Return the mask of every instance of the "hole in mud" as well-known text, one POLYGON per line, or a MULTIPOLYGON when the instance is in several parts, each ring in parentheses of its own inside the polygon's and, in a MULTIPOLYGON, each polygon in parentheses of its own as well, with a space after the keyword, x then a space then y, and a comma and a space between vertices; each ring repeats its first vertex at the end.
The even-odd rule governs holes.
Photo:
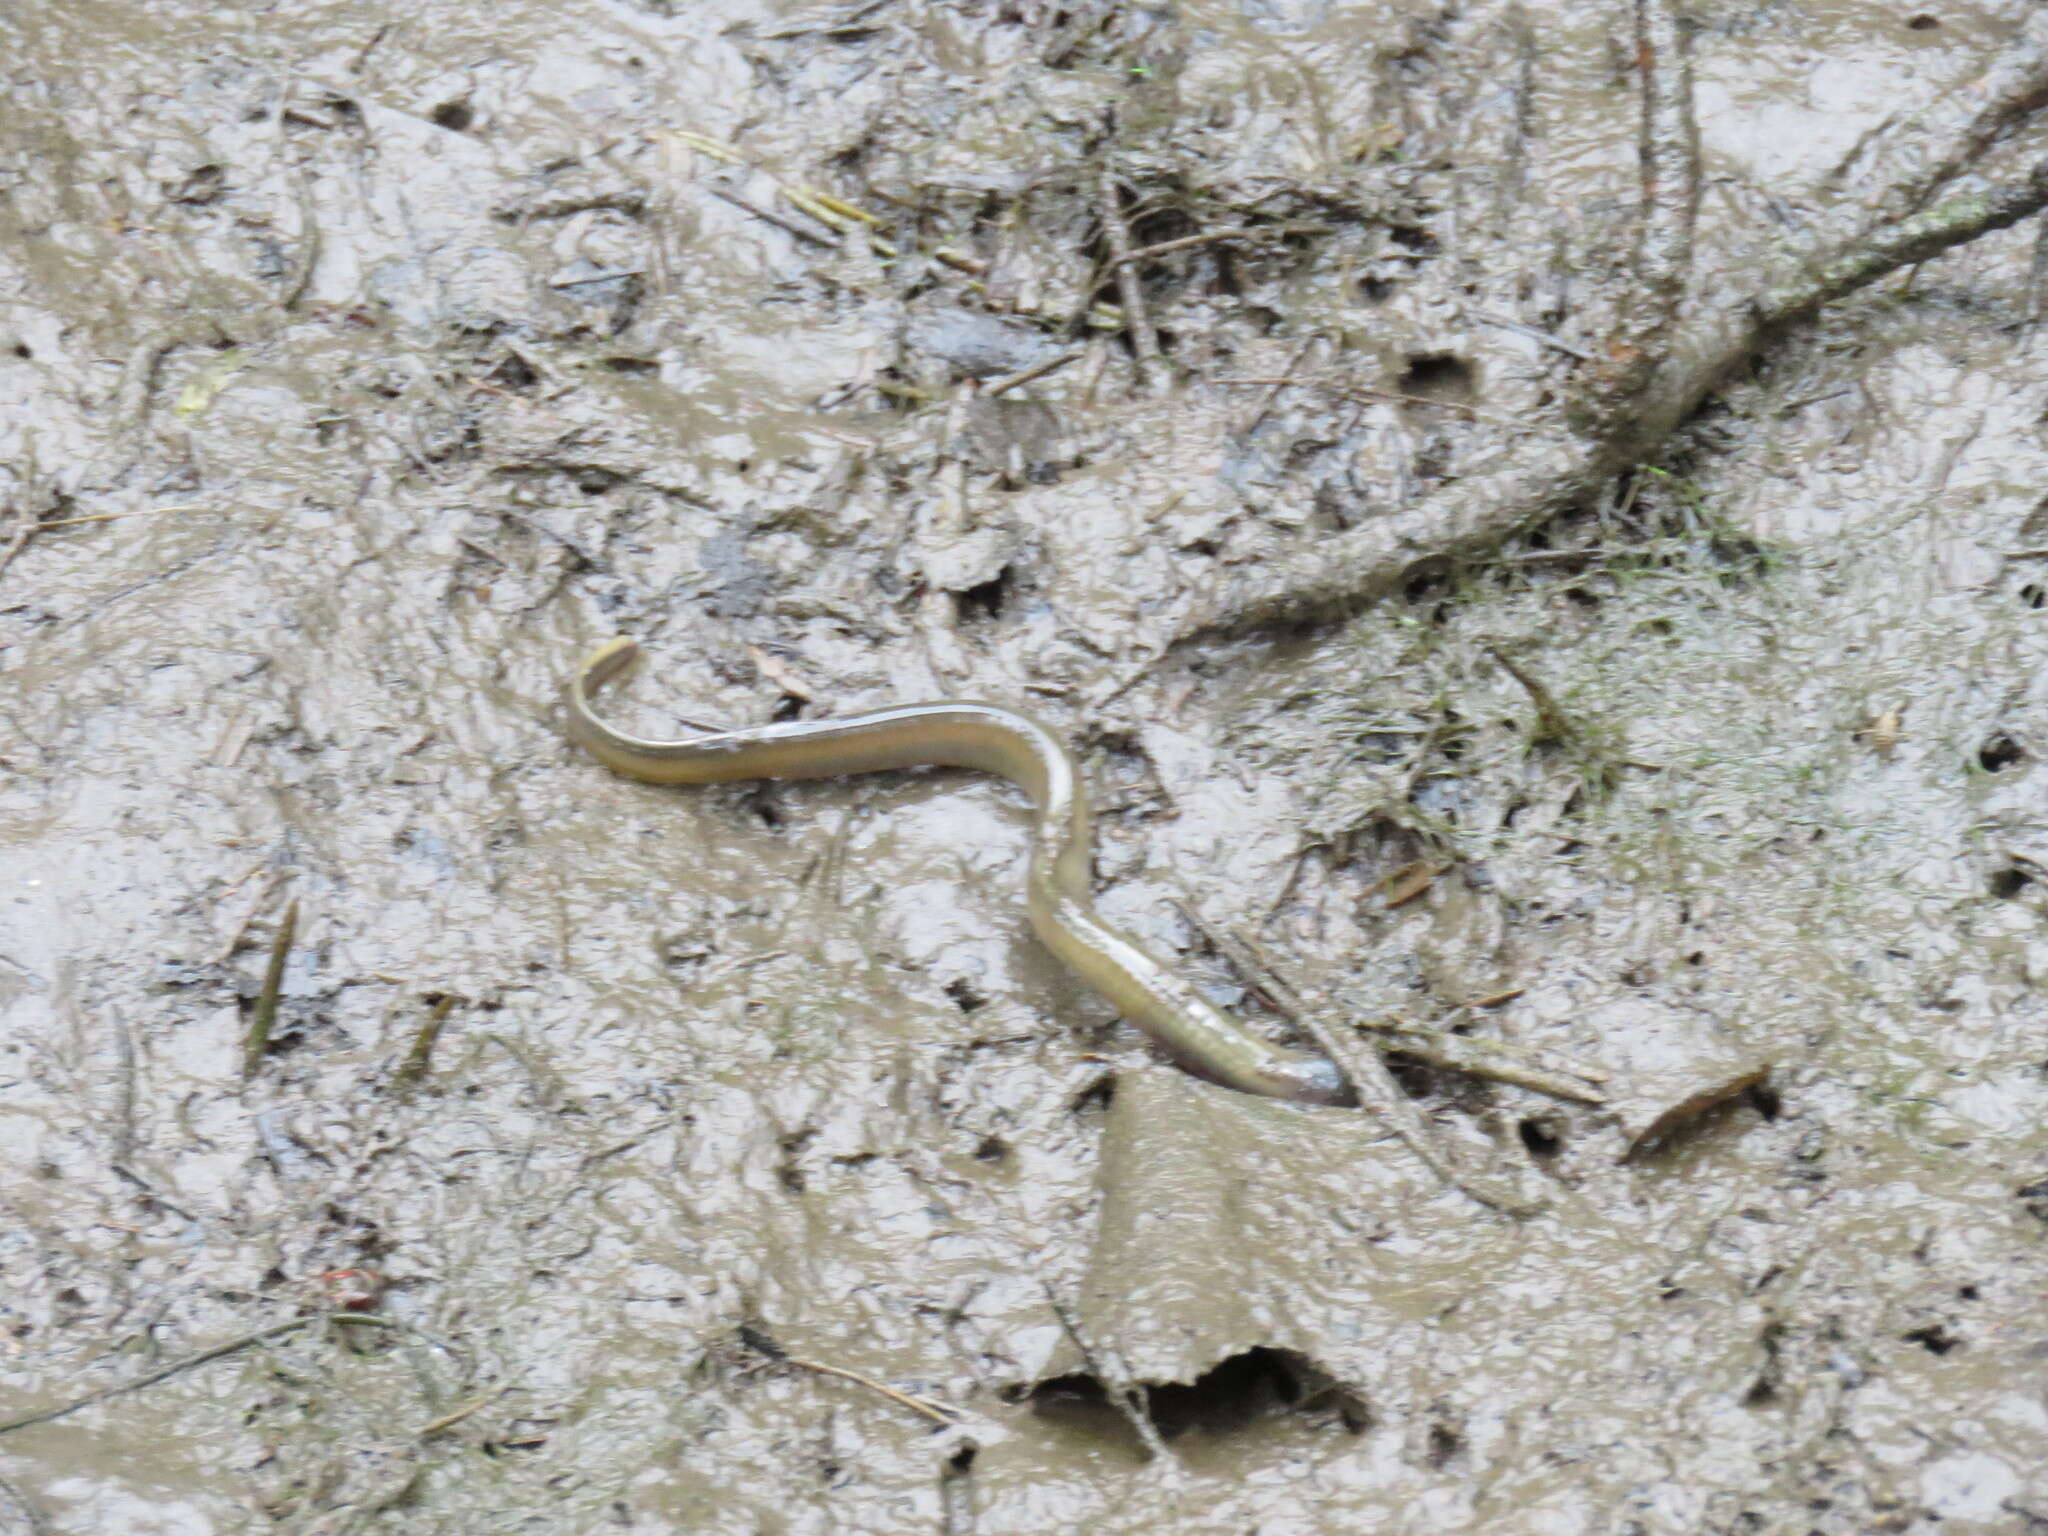
MULTIPOLYGON (((1451 561, 1441 557, 1431 557, 1415 562, 1404 575, 1403 598, 1412 605, 1437 599, 1449 589, 1449 578, 1452 568, 1451 561)), ((1431 617, 1431 622, 1443 623, 1447 611, 1440 606, 1431 617)))
POLYGON ((1937 29, 1941 26, 1940 20, 1931 14, 1919 13, 1907 19, 1906 26, 1909 30, 1920 31, 1929 31, 1937 29))
MULTIPOLYGON (((1150 1386, 1144 1397, 1149 1417, 1163 1438, 1171 1439, 1196 1429, 1212 1435, 1231 1434, 1280 1411, 1312 1415, 1333 1407, 1345 1429, 1357 1434, 1369 1422, 1363 1402, 1304 1359, 1286 1351, 1259 1346, 1225 1359, 1190 1384, 1169 1383, 1150 1386)), ((1119 1439, 1137 1453, 1136 1436, 1110 1403, 1105 1385, 1091 1375, 1079 1373, 1043 1381, 1021 1395, 1044 1417, 1067 1420, 1104 1436, 1119 1439)))
POLYGON ((1006 1160, 1010 1156, 1011 1147, 1002 1138, 991 1135, 983 1138, 975 1149, 973 1155, 976 1160, 984 1162, 998 1162, 1006 1160))
POLYGON ((1418 255, 1431 255, 1438 249, 1438 241, 1428 231, 1415 226, 1395 225, 1386 230, 1387 239, 1393 244, 1418 255))
POLYGON ((1902 1335, 1902 1341, 1916 1343, 1934 1355, 1945 1355, 1960 1347, 1964 1341, 1950 1333, 1941 1324, 1931 1324, 1902 1335))
POLYGON ((12 353, 16 358, 24 360, 32 360, 34 355, 29 345, 25 343, 17 342, 12 347, 12 353))
POLYGON ((1106 1111, 1113 1101, 1115 1094, 1114 1078, 1105 1074, 1076 1095, 1070 1107, 1075 1114, 1106 1111))
POLYGON ((1994 735, 1981 746, 1978 753, 1978 764, 1988 772, 1995 773, 2024 759, 2026 753, 2011 737, 2001 732, 1994 735))
POLYGON ((963 1014, 970 1014, 986 1005, 989 999, 983 994, 967 978, 956 978, 944 984, 943 990, 963 1014))
POLYGON ((1365 302, 1376 305, 1385 301, 1392 293, 1395 285, 1387 279, 1371 276, 1361 278, 1358 285, 1360 294, 1365 302))
POLYGON ((988 581, 955 593, 956 612, 962 623, 999 618, 1007 603, 1012 578, 1010 568, 1006 566, 988 581))
POLYGON ((2048 590, 2044 590, 2039 584, 2030 583, 2020 588, 2019 597, 2027 607, 2038 610, 2048 603, 2048 590))
POLYGON ((1462 1436, 1453 1428, 1441 1422, 1435 1422, 1430 1426, 1427 1449, 1425 1455, 1428 1465, 1434 1470, 1442 1470, 1455 1459, 1463 1448, 1462 1436))
POLYGON ((807 1176, 796 1160, 804 1148, 815 1136, 816 1132, 810 1128, 782 1138, 778 1144, 783 1157, 776 1170, 778 1181, 790 1193, 800 1193, 806 1190, 808 1182, 807 1176))
POLYGON ((1563 1148, 1563 1139, 1559 1129, 1554 1123, 1534 1117, 1520 1120, 1517 1125, 1517 1132, 1524 1146, 1531 1154, 1540 1158, 1555 1157, 1563 1148))
POLYGON ((2018 1188, 2015 1192, 2017 1198, 2022 1199, 2029 1214, 2044 1222, 2048 1222, 2048 1178, 2044 1178, 2018 1188))
POLYGON ((632 376, 647 376, 659 373, 660 364, 654 360, 624 355, 615 355, 603 359, 603 367, 614 373, 632 376))
POLYGON ((784 824, 784 818, 770 791, 764 789, 750 792, 745 799, 746 808, 765 826, 771 830, 780 830, 784 824))
POLYGON ((1406 368, 1397 383, 1397 390, 1401 393, 1431 400, 1469 402, 1475 394, 1476 374, 1471 364, 1450 353, 1412 354, 1408 359, 1406 368))
POLYGON ((1751 1086, 1746 1092, 1747 1100, 1765 1122, 1775 1122, 1782 1114, 1782 1099, 1776 1088, 1767 1082, 1759 1082, 1751 1086))
POLYGON ((457 100, 442 103, 431 110, 430 119, 435 125, 454 132, 468 131, 476 119, 473 107, 466 101, 457 100))
POLYGON ((216 164, 207 164, 195 168, 179 182, 166 185, 164 190, 169 201, 188 205, 203 206, 219 201, 225 191, 225 168, 216 164))
POLYGON ((1429 1096, 1434 1086, 1434 1075, 1427 1065, 1413 1059, 1396 1055, 1387 1058, 1388 1071, 1407 1098, 1419 1100, 1429 1096))
POLYGON ((1957 1292, 1959 1299, 1966 1300, 1975 1300, 1980 1298, 1980 1290, 1974 1285, 1966 1284, 1958 1287, 1957 1292))
POLYGON ((2032 882, 2031 875, 2017 866, 2009 866, 1993 873, 1987 880, 1987 887, 1991 895, 2000 899, 2014 899, 2032 882))

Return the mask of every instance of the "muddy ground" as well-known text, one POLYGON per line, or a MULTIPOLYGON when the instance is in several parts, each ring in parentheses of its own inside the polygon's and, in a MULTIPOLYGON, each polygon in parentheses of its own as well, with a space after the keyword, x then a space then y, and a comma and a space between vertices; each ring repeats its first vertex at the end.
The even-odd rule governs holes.
MULTIPOLYGON (((369 1532, 2007 1532, 2048 1529, 2048 803, 2048 346, 2023 228, 1879 285, 1784 339, 1612 498, 1337 624, 1162 651, 1178 606, 1219 572, 1382 514, 1545 414, 1615 296, 1637 154, 1625 5, 1193 0, 1167 7, 908 0, 183 6, 25 0, 0 28, 0 538, 37 519, 0 582, 0 1421, 127 1383, 333 1302, 341 1268, 385 1276, 373 1322, 305 1324, 0 1441, 0 1530, 49 1533, 369 1532), (1101 903, 1266 1029, 1285 1030, 1174 908, 1261 938, 1355 1013, 1570 1053, 1616 1074, 1605 1107, 1395 1059, 1402 1087, 1461 1161, 1542 1197, 1520 1220, 1449 1189, 1373 1113, 1254 1101, 1186 1078, 1048 960, 1021 921, 1022 799, 965 773, 677 791, 618 780, 563 740, 554 689, 585 647, 623 631, 652 655, 620 711, 654 731, 961 694, 1028 706, 1071 735, 1098 792, 1101 903), (1241 229, 1136 266, 1164 359, 1141 380, 1102 214, 1105 166, 1135 246, 1241 229), (1745 1060, 1772 1077, 1623 1162, 1644 1113, 1745 1060), (243 1044, 286 911, 298 919, 269 1045, 245 1082, 243 1044), (895 258, 785 195, 808 186, 875 212, 895 258), (1147 1381, 1164 1457, 1101 1395, 1102 1378, 1147 1381), (992 397, 967 386, 1074 353, 1076 362, 992 397)), ((1699 3, 1692 46, 1705 174, 1696 286, 1740 282, 1757 252, 1845 194, 1861 145, 1998 54, 2025 1, 1699 3)))

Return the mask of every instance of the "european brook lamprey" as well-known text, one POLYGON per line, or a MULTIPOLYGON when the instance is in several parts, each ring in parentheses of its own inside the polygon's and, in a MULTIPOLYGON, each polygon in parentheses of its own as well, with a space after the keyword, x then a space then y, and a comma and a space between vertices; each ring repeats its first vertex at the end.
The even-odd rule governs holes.
POLYGON ((615 771, 650 782, 701 784, 741 780, 814 778, 924 766, 964 767, 1001 775, 1024 790, 1035 807, 1027 879, 1027 909, 1034 931, 1048 949, 1112 1002, 1176 1062, 1201 1077, 1250 1093, 1310 1103, 1349 1103, 1353 1097, 1343 1075, 1328 1059, 1296 1053, 1267 1042, 1213 1006, 1192 983, 1100 917, 1090 894, 1091 813, 1075 762, 1057 736, 1031 717, 993 704, 959 700, 914 704, 813 721, 792 721, 662 742, 622 733, 595 716, 593 693, 629 668, 638 656, 638 643, 621 637, 586 656, 564 688, 570 736, 615 771))

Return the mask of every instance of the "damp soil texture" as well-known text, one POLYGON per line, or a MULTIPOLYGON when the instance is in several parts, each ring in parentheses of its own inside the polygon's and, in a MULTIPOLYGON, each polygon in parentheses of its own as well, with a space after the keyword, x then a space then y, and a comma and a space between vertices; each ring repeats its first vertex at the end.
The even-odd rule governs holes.
POLYGON ((240 5, 14 0, 0 21, 0 1525, 37 1536, 475 1533, 2013 1533, 2048 1523, 2048 330, 2032 220, 1900 256, 1811 302, 1741 307, 1770 263, 1842 220, 1992 190, 2048 151, 2026 53, 2048 42, 2027 0, 1520 0, 598 0, 240 5), (1356 1109, 1253 1099, 1183 1074, 1036 945, 1022 914, 1028 807, 1009 785, 957 770, 689 789, 622 780, 565 740, 557 691, 580 654, 627 633, 649 661, 607 709, 653 735, 963 696, 1031 710, 1073 742, 1095 795, 1098 903, 1255 1030, 1299 1042, 1295 992, 1375 1085, 1356 1109), (1645 433, 1615 434, 1670 324, 1718 301, 1775 323, 1645 433), (1510 527, 1431 517, 1602 432, 1624 447, 1510 527), (1328 570, 1394 528, 1403 563, 1341 604, 1230 603, 1276 573, 1328 570), (1987 101, 2007 106, 1948 157, 1899 149, 1987 101), (1246 940, 1292 988, 1228 958, 1246 940))

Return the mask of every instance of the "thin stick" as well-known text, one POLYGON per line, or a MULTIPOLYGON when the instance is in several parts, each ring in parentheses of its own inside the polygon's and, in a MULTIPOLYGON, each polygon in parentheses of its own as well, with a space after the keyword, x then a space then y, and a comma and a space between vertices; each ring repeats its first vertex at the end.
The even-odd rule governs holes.
POLYGON ((2048 102, 2048 11, 2032 6, 2015 39, 1984 74, 1911 115, 1882 148, 1887 157, 1903 166, 1872 207, 1875 218, 1891 221, 1920 210, 1939 191, 1974 166, 1995 144, 2048 102))
POLYGON ((416 1034, 407 1056, 394 1075, 392 1081, 395 1088, 407 1088, 423 1080, 430 1069, 433 1048, 456 1001, 454 994, 443 994, 436 1003, 416 1034))
MULTIPOLYGON (((290 173, 301 222, 300 246, 289 271, 281 306, 287 312, 296 310, 310 287, 322 250, 322 238, 309 177, 302 166, 293 166, 290 173)), ((280 125, 282 125, 284 108, 280 106, 280 125)))
POLYGON ((753 202, 728 188, 714 184, 706 188, 712 195, 756 217, 785 231, 798 240, 822 248, 836 250, 843 247, 839 239, 821 235, 753 202))
POLYGON ((384 1327, 397 1326, 386 1319, 343 1313, 316 1313, 288 1320, 217 1344, 134 1379, 90 1392, 65 1404, 0 1422, 0 1434, 62 1418, 99 1402, 141 1390, 193 1368, 322 1321, 384 1327))
POLYGON ((1212 942, 1346 1073, 1365 1106, 1379 1114, 1434 1175, 1478 1202, 1510 1216, 1524 1217, 1536 1214, 1543 1204, 1460 1170, 1390 1073, 1376 1050, 1324 1023, 1313 1001, 1274 968, 1273 958, 1249 939, 1209 925, 1185 904, 1180 909, 1212 942))
POLYGON ((1148 1393, 1144 1385, 1135 1381, 1124 1362, 1106 1350, 1092 1346, 1072 1311, 1060 1300, 1048 1282, 1041 1283, 1049 1305, 1095 1379, 1102 1384, 1106 1397, 1132 1427, 1151 1457, 1177 1468, 1179 1462, 1150 1417, 1148 1393))
POLYGON ((1815 275, 1767 291, 1758 302, 1758 314, 1764 327, 1774 327, 1804 317, 1904 267, 1918 265, 1951 248, 2008 227, 2048 207, 2048 159, 2037 163, 2022 180, 1995 185, 1988 193, 1960 197, 1876 231, 1822 265, 1815 275))
POLYGON ((1700 173, 1689 55, 1676 0, 1635 0, 1635 26, 1638 57, 1642 71, 1641 161, 1643 205, 1635 256, 1636 278, 1650 305, 1631 305, 1631 327, 1660 332, 1670 327, 1684 298, 1692 264, 1693 236, 1700 189, 1700 173))
POLYGON ((0 1494, 21 1510, 30 1536, 56 1536, 56 1528, 50 1523, 49 1518, 29 1496, 4 1477, 0 1477, 0 1494))
POLYGON ((0 552, 0 576, 4 576, 9 568, 42 526, 34 513, 25 504, 17 510, 15 530, 5 550, 0 552))
POLYGON ((1286 388, 1295 381, 1295 373, 1321 339, 1319 334, 1312 334, 1297 348, 1284 367, 1281 375, 1268 381, 1271 386, 1254 415, 1238 432, 1238 436, 1247 437, 1259 427, 1270 413, 1286 388))
MULTIPOLYGON (((1607 1097, 1594 1086, 1611 1081, 1612 1073, 1562 1053, 1523 1046, 1514 1042, 1464 1035, 1391 1018, 1352 1019, 1353 1025, 1385 1037, 1384 1048, 1401 1052, 1426 1064, 1520 1087, 1575 1102, 1603 1105, 1607 1097)), ((1278 969, 1275 956, 1261 944, 1210 924, 1186 903, 1175 903, 1184 916, 1263 993, 1269 979, 1297 1004, 1304 989, 1291 985, 1278 969)))
POLYGON ((137 517, 206 510, 205 504, 183 504, 161 507, 140 509, 128 512, 106 513, 43 521, 38 526, 42 530, 98 523, 137 517))
POLYGON ((994 398, 1060 370, 1084 356, 1085 350, 1078 349, 1066 353, 1053 356, 1011 375, 986 385, 981 392, 985 397, 994 398))
POLYGON ((785 1354, 780 1357, 782 1362, 818 1373, 848 1380, 867 1387, 896 1402, 942 1425, 950 1426, 959 1423, 965 1416, 963 1411, 935 1401, 900 1391, 862 1373, 822 1362, 785 1354))
POLYGON ((1549 1055, 1509 1042, 1381 1019, 1366 1025, 1385 1038, 1385 1047, 1437 1067, 1535 1091, 1564 1100, 1596 1106, 1605 1104, 1608 1098, 1596 1085, 1612 1079, 1609 1071, 1565 1057, 1546 1059, 1549 1055))
POLYGON ((1133 264, 1134 252, 1122 213, 1120 181, 1113 166, 1105 163, 1100 175, 1099 214, 1106 240, 1110 246, 1126 325, 1137 363, 1140 386, 1148 386, 1159 355, 1157 334, 1150 320, 1141 280, 1133 264))
MULTIPOLYGON (((273 873, 262 885, 216 955, 213 963, 222 964, 231 958, 255 920, 286 878, 283 871, 273 873)), ((263 867, 260 861, 234 883, 238 885, 263 867)), ((232 886, 222 894, 223 898, 234 890, 232 886)))
POLYGON ((1593 354, 1542 329, 1510 318, 1474 309, 1465 312, 1473 319, 1483 324, 1523 335, 1563 354, 1584 362, 1593 362, 1593 354))
POLYGON ((510 1391, 511 1387, 507 1385, 479 1395, 457 1408, 431 1421, 414 1432, 416 1438, 426 1438, 446 1430, 463 1421, 510 1391))
POLYGON ((298 921, 298 903, 295 899, 288 907, 272 946, 264 981, 257 997, 244 1041, 243 1060, 243 1079, 248 1082, 257 1074, 268 1046, 278 1007, 285 968, 298 921))
POLYGON ((132 1161, 137 1141, 137 1087, 138 1065, 133 1034, 117 1003, 106 1012, 113 1040, 118 1073, 118 1085, 112 1134, 114 1142, 113 1164, 124 1165, 132 1161))
MULTIPOLYGON (((1325 616, 1399 589, 1419 560, 1483 558, 1519 530, 1606 496, 1615 477, 1656 454, 1669 434, 1781 329, 1887 275, 2025 218, 2048 206, 2048 164, 2022 178, 1900 220, 1877 215, 1847 237, 1840 236, 1841 220, 1823 221, 1829 229, 1768 262, 1783 276, 1748 298, 1688 318, 1656 348, 1669 362, 1624 409, 1607 410, 1597 432, 1574 439, 1527 438, 1517 453, 1470 472, 1408 508, 1251 566, 1235 566, 1182 614, 1172 640, 1325 616)), ((1879 200, 1881 209, 1910 205, 1990 141, 2035 110, 2048 92, 2048 61, 2030 44, 2014 51, 2024 62, 1991 70, 1977 90, 1954 93, 1983 103, 1970 117, 1914 138, 1910 165, 1879 200)), ((2040 12, 2023 26, 2023 39, 2048 38, 2048 12, 2040 12)))
POLYGON ((1585 747, 1584 734, 1569 714, 1562 708, 1546 685, 1518 663, 1500 646, 1487 642, 1481 646, 1529 695, 1537 711, 1539 736, 1538 741, 1585 747))

